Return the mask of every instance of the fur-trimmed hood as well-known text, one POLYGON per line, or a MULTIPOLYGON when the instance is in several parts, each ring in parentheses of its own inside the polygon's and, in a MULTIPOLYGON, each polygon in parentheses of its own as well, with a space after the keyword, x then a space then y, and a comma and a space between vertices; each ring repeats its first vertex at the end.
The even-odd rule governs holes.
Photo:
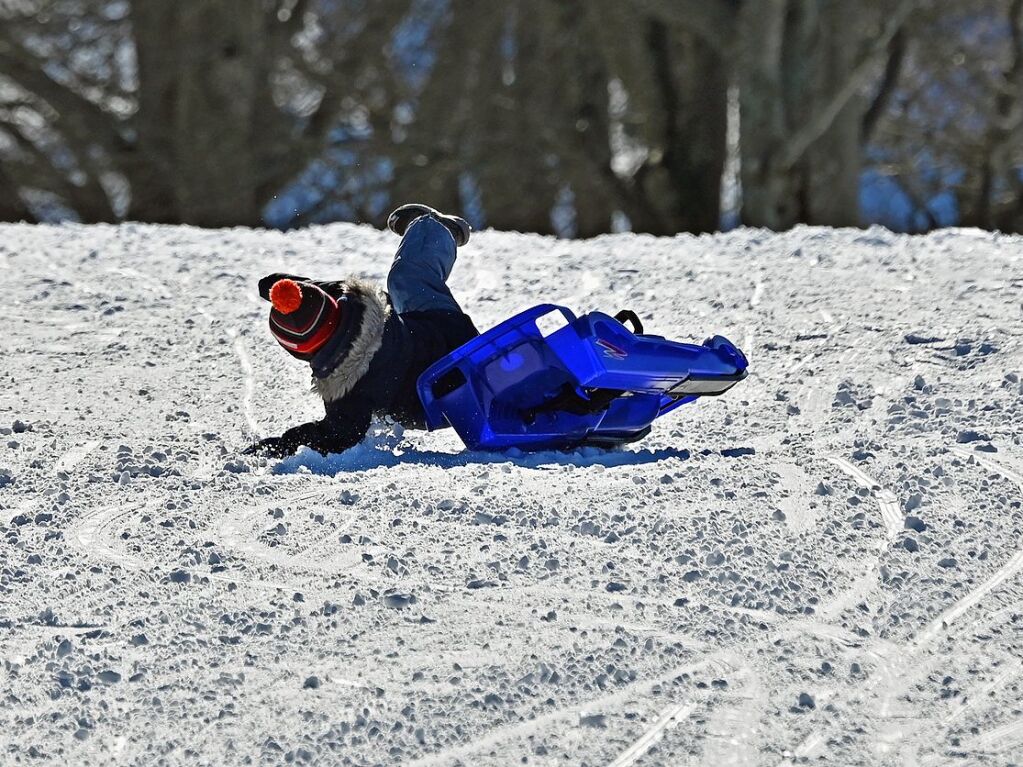
POLYGON ((313 368, 312 389, 320 395, 325 402, 329 403, 344 397, 369 370, 371 362, 383 343, 385 327, 391 313, 391 306, 387 295, 376 285, 355 279, 350 279, 337 283, 344 312, 349 312, 351 323, 322 349, 310 363, 313 368))

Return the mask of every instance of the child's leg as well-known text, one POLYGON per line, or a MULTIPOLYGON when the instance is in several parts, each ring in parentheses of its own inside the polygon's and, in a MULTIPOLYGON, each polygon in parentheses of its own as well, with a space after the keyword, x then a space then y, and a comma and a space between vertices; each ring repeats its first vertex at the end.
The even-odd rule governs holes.
POLYGON ((443 224, 429 216, 423 216, 409 225, 403 237, 387 279, 387 289, 394 307, 398 313, 432 310, 463 312, 451 293, 446 283, 456 259, 456 246, 453 236, 443 224))

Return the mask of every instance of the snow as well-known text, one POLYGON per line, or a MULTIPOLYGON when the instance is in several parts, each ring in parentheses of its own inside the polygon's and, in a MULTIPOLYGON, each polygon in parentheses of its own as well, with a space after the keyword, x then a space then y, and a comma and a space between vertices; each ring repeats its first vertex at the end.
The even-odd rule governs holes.
POLYGON ((786 764, 825 758, 835 764, 1008 763, 1022 752, 1023 536, 1023 239, 975 231, 945 231, 921 238, 871 231, 802 228, 783 234, 744 230, 704 237, 607 236, 582 243, 495 232, 479 232, 461 254, 452 286, 482 328, 543 300, 580 310, 634 308, 652 332, 687 341, 722 333, 745 347, 753 374, 723 397, 688 406, 657 422, 649 438, 615 452, 485 454, 463 451, 453 432, 426 434, 378 423, 362 445, 339 457, 303 452, 281 463, 241 456, 239 448, 321 412, 303 368, 271 342, 254 281, 269 270, 383 279, 396 239, 368 228, 337 224, 288 233, 131 225, 0 226, 4 288, 0 414, 0 620, 5 698, 0 714, 0 762, 49 764, 252 763, 539 765, 786 764))

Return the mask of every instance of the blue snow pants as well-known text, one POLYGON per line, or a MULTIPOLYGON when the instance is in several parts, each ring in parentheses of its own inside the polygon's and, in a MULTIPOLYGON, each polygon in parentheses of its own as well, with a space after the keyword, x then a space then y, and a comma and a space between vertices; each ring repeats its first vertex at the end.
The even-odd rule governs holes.
POLYGON ((411 223, 406 230, 387 277, 387 291, 397 314, 434 310, 464 313, 446 284, 456 259, 457 247, 453 236, 441 222, 429 215, 424 215, 411 223))

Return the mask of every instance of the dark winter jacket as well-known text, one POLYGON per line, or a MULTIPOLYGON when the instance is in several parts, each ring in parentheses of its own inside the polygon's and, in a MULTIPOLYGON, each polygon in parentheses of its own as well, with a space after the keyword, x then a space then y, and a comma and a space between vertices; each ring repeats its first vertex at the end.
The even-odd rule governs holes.
POLYGON ((292 454, 303 444, 323 454, 341 452, 357 444, 367 433, 373 415, 387 415, 408 428, 425 428, 425 415, 416 387, 417 379, 430 365, 479 334, 470 317, 460 312, 434 310, 396 314, 387 295, 374 285, 355 280, 321 282, 294 275, 278 273, 263 278, 259 283, 260 296, 266 300, 274 283, 284 278, 315 284, 340 302, 345 318, 344 324, 310 362, 313 372, 313 387, 325 402, 326 418, 291 428, 280 437, 262 441, 263 452, 279 456, 292 454))

